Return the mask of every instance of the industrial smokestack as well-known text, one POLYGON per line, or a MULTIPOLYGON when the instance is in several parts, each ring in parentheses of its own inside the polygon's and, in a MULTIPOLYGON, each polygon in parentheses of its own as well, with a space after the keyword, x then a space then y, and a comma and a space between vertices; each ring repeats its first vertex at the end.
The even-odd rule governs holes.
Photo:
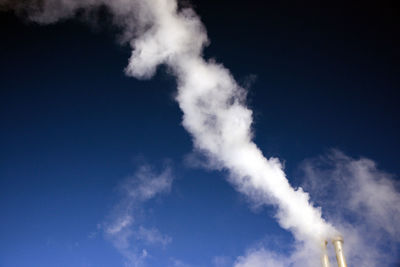
POLYGON ((328 242, 325 240, 324 242, 323 240, 322 247, 322 256, 321 258, 322 262, 322 266, 325 267, 330 267, 329 258, 327 252, 327 246, 328 242))
POLYGON ((338 264, 339 267, 347 267, 347 266, 343 252, 343 237, 341 236, 335 236, 337 237, 333 238, 332 242, 335 248, 336 256, 338 264))

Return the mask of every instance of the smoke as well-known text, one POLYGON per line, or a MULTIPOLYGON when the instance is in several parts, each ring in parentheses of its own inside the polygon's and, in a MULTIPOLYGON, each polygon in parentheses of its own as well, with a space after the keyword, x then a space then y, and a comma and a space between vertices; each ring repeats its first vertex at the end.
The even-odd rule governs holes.
MULTIPOLYGON (((271 242, 271 237, 268 237, 268 240, 255 245, 246 251, 245 255, 237 257, 233 265, 235 267, 256 267, 273 266, 296 267, 300 267, 321 266, 321 251, 315 247, 315 244, 308 242, 300 242, 298 241, 294 243, 290 251, 284 252, 279 248, 279 244, 274 244, 277 242, 271 242)), ((331 259, 331 263, 335 264, 336 260, 331 259)), ((333 252, 332 248, 329 252, 333 252)))
POLYGON ((252 111, 245 106, 246 92, 235 81, 231 74, 223 65, 211 60, 205 60, 202 56, 203 48, 209 43, 206 31, 198 16, 189 8, 178 8, 176 0, 59 0, 29 1, 22 4, 2 0, 3 7, 13 8, 26 15, 29 19, 39 23, 52 23, 104 7, 112 14, 112 21, 120 31, 119 39, 133 48, 125 74, 141 79, 152 78, 160 64, 165 65, 176 78, 178 89, 176 99, 183 113, 183 126, 192 136, 195 149, 203 153, 216 168, 229 170, 229 180, 237 190, 246 195, 258 205, 272 204, 277 208, 276 218, 282 227, 292 232, 297 241, 308 243, 307 247, 317 249, 321 241, 337 233, 334 227, 322 218, 321 209, 313 206, 307 193, 300 188, 294 190, 289 183, 279 160, 275 158, 266 158, 252 140, 252 111))
POLYGON ((379 266, 397 266, 399 257, 400 227, 398 223, 400 219, 400 185, 394 180, 392 175, 379 169, 374 161, 366 158, 354 159, 337 150, 332 150, 329 154, 313 159, 307 160, 303 163, 302 168, 306 177, 304 187, 308 189, 317 203, 324 205, 327 210, 326 215, 345 236, 345 251, 350 266, 364 266, 368 267, 379 266))
MULTIPOLYGON (((400 219, 400 200, 399 185, 392 175, 379 169, 374 161, 366 158, 354 159, 337 150, 331 150, 328 154, 319 157, 305 160, 300 167, 303 174, 304 186, 311 194, 313 200, 318 204, 324 206, 324 215, 344 234, 344 252, 349 266, 363 266, 367 267, 386 266, 398 266, 400 234, 400 227, 397 223, 400 219)), ((319 262, 315 259, 308 256, 307 248, 301 244, 296 246, 291 253, 283 253, 279 250, 273 249, 275 244, 262 244, 249 249, 245 255, 237 258, 234 267, 290 266, 301 267, 318 266, 319 262)), ((328 251, 331 264, 335 265, 334 250, 332 244, 328 244, 328 251)))

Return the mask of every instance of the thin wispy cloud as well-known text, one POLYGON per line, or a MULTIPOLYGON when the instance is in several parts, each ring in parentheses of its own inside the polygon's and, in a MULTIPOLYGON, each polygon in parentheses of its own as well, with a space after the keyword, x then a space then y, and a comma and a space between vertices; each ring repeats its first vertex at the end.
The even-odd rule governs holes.
POLYGON ((246 254, 245 256, 239 256, 234 265, 236 267, 261 267, 265 266, 284 267, 289 266, 288 263, 288 259, 283 256, 285 255, 279 255, 261 248, 262 249, 254 250, 249 250, 246 254))
POLYGON ((136 233, 136 238, 143 241, 148 244, 160 244, 164 246, 165 246, 172 242, 172 238, 166 235, 161 234, 158 229, 154 228, 150 228, 148 229, 142 226, 141 225, 136 233))
POLYGON ((167 166, 162 171, 157 171, 149 165, 143 165, 131 176, 123 180, 119 185, 117 191, 118 191, 120 200, 112 209, 107 219, 100 227, 106 239, 110 241, 113 245, 124 257, 126 266, 144 266, 146 259, 151 253, 150 249, 155 246, 166 247, 173 239, 167 235, 163 234, 155 227, 146 227, 143 219, 146 215, 146 211, 142 206, 147 202, 159 196, 170 192, 173 180, 171 168, 167 166))
POLYGON ((215 267, 225 267, 232 266, 232 262, 233 262, 231 258, 226 256, 215 256, 212 260, 212 265, 215 267))
POLYGON ((191 265, 186 263, 181 260, 174 258, 170 258, 170 264, 167 266, 174 267, 194 267, 192 266, 191 265))

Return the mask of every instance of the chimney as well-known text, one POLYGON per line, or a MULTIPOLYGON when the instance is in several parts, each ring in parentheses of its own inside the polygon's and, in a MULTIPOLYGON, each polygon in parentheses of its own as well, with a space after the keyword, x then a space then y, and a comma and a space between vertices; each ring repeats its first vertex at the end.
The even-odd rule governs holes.
POLYGON ((322 262, 322 266, 325 267, 330 267, 329 258, 327 252, 327 245, 328 243, 325 239, 322 244, 322 259, 321 257, 322 262))
POLYGON ((343 252, 343 237, 341 236, 335 236, 337 237, 333 238, 332 242, 335 248, 336 256, 338 264, 339 267, 347 267, 347 266, 343 252))

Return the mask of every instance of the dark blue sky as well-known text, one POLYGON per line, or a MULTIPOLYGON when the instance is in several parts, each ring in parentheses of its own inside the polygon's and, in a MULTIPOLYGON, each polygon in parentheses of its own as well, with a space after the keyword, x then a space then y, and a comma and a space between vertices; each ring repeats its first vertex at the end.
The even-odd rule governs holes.
MULTIPOLYGON (((93 27, 78 21, 69 21, 48 26, 34 25, 3 11, 0 15, 0 68, 1 72, 0 111, 0 206, 2 211, 0 229, 0 266, 122 266, 122 259, 115 248, 103 238, 97 225, 103 222, 118 199, 115 187, 126 177, 133 174, 142 162, 154 165, 157 170, 168 161, 175 175, 171 193, 146 204, 145 223, 174 238, 170 246, 154 250, 150 265, 162 266, 176 258, 196 266, 209 266, 214 256, 223 256, 232 261, 254 243, 269 239, 280 244, 282 250, 288 250, 293 237, 280 228, 272 217, 273 209, 267 208, 257 212, 252 211, 248 202, 225 181, 226 173, 188 167, 184 159, 192 150, 191 138, 180 124, 182 114, 174 100, 175 82, 162 67, 151 81, 139 81, 123 74, 131 50, 117 45, 111 26, 99 25, 93 27)), ((319 9, 268 6, 257 1, 248 1, 244 4, 228 1, 192 1, 207 29, 212 44, 205 50, 205 56, 223 63, 243 86, 250 83, 248 102, 254 113, 255 140, 265 155, 278 157, 284 161, 289 179, 294 186, 300 186, 299 165, 303 160, 323 154, 330 148, 339 148, 352 157, 365 156, 376 161, 381 169, 394 174, 399 174, 400 126, 400 60, 399 10, 374 6, 361 8, 319 9)))

